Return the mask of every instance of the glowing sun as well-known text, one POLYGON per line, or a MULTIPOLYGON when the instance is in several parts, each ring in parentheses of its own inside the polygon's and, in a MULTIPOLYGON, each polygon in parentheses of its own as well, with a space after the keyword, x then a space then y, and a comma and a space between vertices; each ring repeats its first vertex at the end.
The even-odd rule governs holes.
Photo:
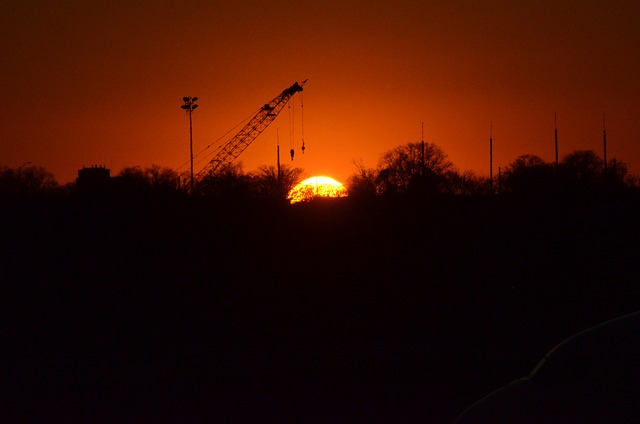
POLYGON ((346 197, 348 193, 345 187, 339 182, 332 178, 325 176, 313 176, 302 181, 295 186, 288 194, 288 198, 292 204, 293 203, 312 200, 312 199, 320 197, 346 197))

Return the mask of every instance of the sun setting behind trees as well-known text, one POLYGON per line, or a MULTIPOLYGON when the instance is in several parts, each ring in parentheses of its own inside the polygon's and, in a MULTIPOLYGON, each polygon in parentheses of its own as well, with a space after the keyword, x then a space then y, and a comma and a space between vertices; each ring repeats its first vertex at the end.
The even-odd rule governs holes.
MULTIPOLYGON (((2 290, 4 387, 0 423, 266 423, 450 423, 473 402, 530 370, 552 346, 581 329, 640 308, 638 265, 640 258, 640 48, 640 0, 280 1, 7 1, 0 3, 3 99, 0 103, 0 279, 2 290)), ((610 400, 615 387, 583 373, 585 360, 555 363, 577 379, 565 382, 550 375, 540 385, 579 408, 589 410, 604 404, 563 395, 558 387, 597 386, 610 400)), ((637 413, 638 347, 624 371, 625 395, 637 413)), ((614 401, 600 421, 593 415, 564 422, 640 422, 639 416, 617 421, 623 408, 614 401)), ((605 373, 611 362, 583 356, 605 373)), ((606 352, 632 352, 605 342, 606 352)))
MULTIPOLYGON (((557 164, 546 162, 536 155, 524 154, 503 169, 499 169, 493 180, 470 171, 460 172, 440 147, 432 143, 406 143, 382 154, 376 167, 367 167, 361 162, 354 162, 355 169, 344 185, 329 176, 316 176, 300 181, 305 169, 283 165, 279 169, 274 166, 262 166, 257 171, 245 172, 241 162, 236 162, 195 182, 194 197, 215 199, 223 202, 254 199, 262 201, 286 201, 292 203, 327 197, 347 197, 355 199, 395 196, 416 196, 420 197, 449 196, 539 195, 618 192, 622 190, 639 190, 640 178, 629 172, 628 164, 614 157, 606 161, 590 150, 578 150, 565 155, 557 164)), ((181 175, 173 170, 155 165, 147 168, 125 167, 119 174, 113 175, 104 167, 81 168, 77 181, 61 186, 47 170, 41 167, 26 164, 16 169, 0 166, 0 196, 13 197, 70 196, 76 195, 119 196, 165 197, 180 199, 190 194, 188 176, 181 175), (84 174, 94 170, 103 171, 104 179, 84 178, 84 174)))
POLYGON ((306 179, 297 184, 289 193, 287 197, 292 204, 300 202, 307 201, 317 198, 345 197, 349 194, 346 189, 341 183, 330 177, 326 176, 315 176, 306 179))

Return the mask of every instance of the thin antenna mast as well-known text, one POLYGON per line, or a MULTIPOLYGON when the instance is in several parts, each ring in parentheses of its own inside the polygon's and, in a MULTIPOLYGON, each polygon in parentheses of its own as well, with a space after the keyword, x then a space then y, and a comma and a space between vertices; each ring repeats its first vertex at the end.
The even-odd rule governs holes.
POLYGON ((423 175, 425 170, 425 153, 424 132, 424 122, 422 122, 421 141, 421 168, 420 172, 422 176, 423 175))
POLYGON ((493 194, 493 150, 492 129, 492 121, 490 121, 490 189, 493 194))
POLYGON ((604 170, 606 174, 607 168, 607 146, 606 129, 605 118, 605 114, 603 111, 603 132, 604 162, 604 170))
POLYGON ((558 165, 558 138, 557 119, 557 112, 554 112, 554 125, 555 145, 555 168, 557 171, 558 165))
POLYGON ((281 177, 281 173, 280 156, 279 134, 279 127, 276 128, 277 132, 277 183, 279 187, 281 177))

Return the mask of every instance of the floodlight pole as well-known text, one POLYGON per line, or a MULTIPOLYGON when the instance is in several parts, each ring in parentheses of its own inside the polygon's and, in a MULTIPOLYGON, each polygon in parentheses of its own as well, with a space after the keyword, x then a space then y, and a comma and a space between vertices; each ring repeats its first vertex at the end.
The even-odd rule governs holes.
POLYGON ((198 99, 198 97, 183 97, 184 105, 181 106, 189 115, 190 146, 190 191, 193 195, 194 180, 193 157, 192 127, 192 112, 199 106, 195 103, 198 99))

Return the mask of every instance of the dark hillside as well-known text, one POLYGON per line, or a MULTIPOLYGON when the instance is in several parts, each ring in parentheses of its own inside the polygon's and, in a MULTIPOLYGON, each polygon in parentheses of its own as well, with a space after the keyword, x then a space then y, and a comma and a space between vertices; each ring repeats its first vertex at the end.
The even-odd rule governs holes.
POLYGON ((347 199, 290 206, 255 203, 222 205, 200 201, 83 202, 77 199, 39 200, 1 205, 1 272, 3 339, 2 401, 0 419, 4 423, 44 422, 113 423, 162 422, 447 423, 472 402, 505 383, 527 374, 553 345, 581 329, 640 308, 636 274, 640 250, 639 198, 628 197, 555 200, 496 198, 379 199, 357 202, 347 199))

